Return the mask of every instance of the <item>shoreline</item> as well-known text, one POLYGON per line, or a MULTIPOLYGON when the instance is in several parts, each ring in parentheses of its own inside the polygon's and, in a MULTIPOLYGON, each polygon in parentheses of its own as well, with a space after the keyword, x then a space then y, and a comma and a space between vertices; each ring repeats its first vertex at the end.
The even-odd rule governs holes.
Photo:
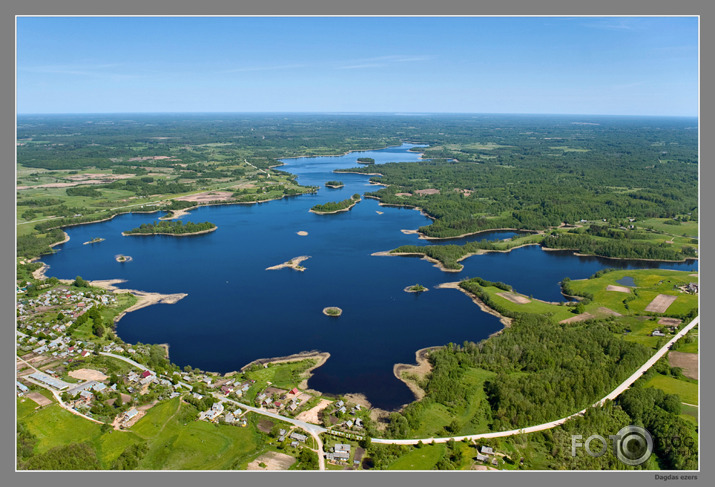
MULTIPOLYGON (((489 307, 475 295, 459 286, 460 282, 448 282, 446 283, 442 283, 435 287, 438 289, 456 289, 462 292, 471 298, 474 303, 478 305, 481 310, 498 318, 501 323, 506 327, 511 327, 512 319, 501 314, 495 310, 489 307)), ((490 337, 501 333, 503 329, 489 335, 490 337)))
POLYGON ((209 229, 195 232, 178 234, 172 233, 159 232, 153 233, 132 233, 122 232, 122 236, 149 236, 162 235, 178 237, 191 236, 199 235, 209 233, 214 231, 218 229, 218 226, 213 226, 215 227, 209 229))
MULTIPOLYGON (((311 376, 313 371, 324 364, 331 357, 330 353, 314 350, 312 351, 305 351, 290 355, 268 358, 261 358, 252 361, 240 368, 239 372, 243 373, 249 368, 254 365, 262 365, 303 361, 309 359, 315 359, 317 363, 301 373, 304 377, 298 386, 301 389, 308 392, 307 383, 311 376)), ((226 377, 237 372, 233 371, 222 375, 226 377)), ((319 391, 310 391, 317 392, 320 396, 324 395, 319 391)))
POLYGON ((305 271, 305 267, 301 266, 300 267, 300 263, 310 258, 310 256, 298 256, 300 257, 295 257, 281 264, 275 265, 267 268, 264 270, 277 270, 285 268, 290 268, 294 270, 302 272, 305 271))
MULTIPOLYGON (((419 401, 425 397, 426 393, 419 385, 415 379, 403 377, 403 373, 414 375, 421 379, 431 372, 432 368, 431 364, 428 359, 429 352, 442 348, 444 346, 432 346, 420 349, 415 352, 415 364, 395 363, 393 366, 393 373, 396 378, 404 383, 411 391, 415 396, 415 401, 419 401)), ((407 406, 403 405, 400 410, 407 406)))
MULTIPOLYGON (((133 295, 137 298, 137 302, 124 310, 113 319, 115 324, 128 313, 149 306, 156 304, 174 304, 189 295, 186 293, 164 294, 155 292, 150 292, 131 289, 119 288, 116 285, 127 281, 123 279, 111 279, 107 280, 103 280, 87 281, 91 286, 100 288, 111 292, 115 294, 124 294, 128 293, 133 295)), ((63 280, 71 283, 72 281, 63 280)), ((168 352, 168 344, 167 346, 167 354, 168 352)))
POLYGON ((348 207, 332 211, 325 212, 321 211, 317 211, 312 209, 309 210, 309 212, 320 215, 324 215, 333 214, 350 211, 357 204, 363 200, 361 199, 357 199, 349 206, 348 207))

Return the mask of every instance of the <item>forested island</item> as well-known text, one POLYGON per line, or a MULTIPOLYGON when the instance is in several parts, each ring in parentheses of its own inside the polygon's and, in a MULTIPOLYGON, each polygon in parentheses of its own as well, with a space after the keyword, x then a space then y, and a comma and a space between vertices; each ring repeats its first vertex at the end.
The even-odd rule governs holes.
POLYGON ((341 212, 348 211, 358 203, 361 201, 360 195, 356 193, 351 198, 338 202, 330 202, 323 204, 318 204, 313 206, 309 211, 318 214, 331 214, 341 212))
POLYGON ((366 157, 359 157, 361 158, 357 158, 357 162, 361 164, 375 164, 375 160, 374 158, 366 157))
POLYGON ((184 222, 180 220, 174 221, 156 221, 152 223, 147 223, 143 224, 138 227, 128 231, 123 232, 122 235, 162 235, 183 236, 196 235, 211 232, 216 230, 217 226, 210 222, 197 223, 191 222, 184 222))
POLYGON ((325 186, 330 188, 337 189, 342 188, 345 184, 341 181, 336 181, 332 180, 325 183, 325 186))

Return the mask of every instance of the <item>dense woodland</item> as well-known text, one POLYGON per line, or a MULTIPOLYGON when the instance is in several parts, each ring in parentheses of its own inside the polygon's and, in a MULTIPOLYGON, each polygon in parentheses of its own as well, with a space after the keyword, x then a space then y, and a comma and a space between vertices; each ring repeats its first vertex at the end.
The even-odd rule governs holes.
POLYGON ((314 205, 310 210, 317 213, 329 213, 336 212, 348 209, 355 205, 361 200, 360 195, 356 193, 350 198, 337 202, 326 202, 328 203, 314 205))
POLYGON ((184 222, 180 220, 170 221, 163 220, 143 224, 138 227, 123 233, 130 235, 163 234, 182 235, 209 231, 216 228, 216 225, 210 222, 196 223, 188 221, 184 222))

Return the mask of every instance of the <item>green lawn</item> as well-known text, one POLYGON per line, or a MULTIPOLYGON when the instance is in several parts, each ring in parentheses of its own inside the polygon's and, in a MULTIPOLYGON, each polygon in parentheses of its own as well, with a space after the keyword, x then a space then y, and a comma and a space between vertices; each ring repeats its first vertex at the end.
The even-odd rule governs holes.
POLYGON ((389 470, 431 470, 442 457, 444 455, 446 447, 444 443, 430 445, 425 445, 420 448, 416 448, 398 459, 388 467, 389 470))
MULTIPOLYGON (((684 341, 685 337, 678 342, 680 342, 677 349, 678 352, 689 353, 699 353, 699 340, 697 336, 693 336, 691 342, 687 343, 684 341)), ((688 334, 688 335, 692 335, 692 332, 688 334)))
POLYGON ((173 470, 196 469, 215 470, 235 468, 234 464, 241 461, 260 448, 260 435, 251 422, 247 427, 213 424, 186 418, 182 413, 191 406, 182 405, 177 412, 179 397, 160 404, 152 409, 130 429, 148 440, 149 451, 140 463, 140 469, 158 470, 165 469, 173 470))
POLYGON ((694 423, 696 426, 698 423, 698 408, 693 406, 689 406, 684 404, 683 403, 681 412, 680 417, 685 420, 694 423))
POLYGON ((680 396, 681 401, 690 404, 698 405, 698 384, 695 382, 689 382, 684 380, 658 374, 646 383, 646 387, 655 387, 660 389, 669 394, 676 394, 680 396))
POLYGON ((113 461, 130 445, 139 442, 147 442, 150 449, 140 464, 140 469, 152 470, 171 469, 199 469, 214 470, 236 468, 237 462, 241 462, 262 448, 260 436, 251 420, 247 427, 220 425, 189 419, 183 414, 189 406, 182 404, 178 411, 179 398, 157 404, 127 432, 110 430, 102 433, 101 426, 63 410, 56 404, 34 411, 33 401, 18 399, 18 419, 26 423, 29 429, 37 438, 36 453, 42 453, 53 447, 73 443, 90 442, 95 449, 103 469, 109 469, 113 461))
POLYGON ((651 227, 657 231, 677 235, 681 235, 685 234, 690 237, 698 237, 698 221, 681 222, 678 226, 663 223, 669 219, 653 218, 638 221, 634 223, 640 228, 646 228, 651 227))
POLYGON ((685 314, 698 306, 698 296, 685 293, 673 289, 674 285, 686 284, 690 282, 697 282, 697 276, 689 276, 693 272, 655 269, 627 270, 619 270, 607 273, 598 278, 571 281, 570 285, 578 293, 591 293, 594 297, 593 302, 586 307, 586 311, 603 306, 625 315, 640 314, 649 314, 644 310, 652 300, 659 294, 667 294, 677 296, 676 300, 670 305, 664 314, 669 315, 685 314), (638 298, 628 302, 628 310, 625 305, 624 300, 635 295, 632 289, 630 293, 606 290, 608 285, 628 287, 616 282, 626 276, 632 277, 638 292, 638 298))

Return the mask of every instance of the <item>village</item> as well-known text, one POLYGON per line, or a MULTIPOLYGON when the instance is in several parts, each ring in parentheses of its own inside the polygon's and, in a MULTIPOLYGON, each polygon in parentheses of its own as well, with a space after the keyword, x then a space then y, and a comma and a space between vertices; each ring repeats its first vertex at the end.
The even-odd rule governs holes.
MULTIPOLYGON (((18 398, 32 400, 40 408, 56 404, 75 415, 120 431, 129 431, 156 406, 177 398, 183 404, 196 407, 194 420, 216 425, 243 428, 250 426, 262 432, 270 450, 249 464, 248 469, 286 468, 297 463, 304 448, 318 453, 327 470, 351 470, 371 468, 366 446, 376 430, 369 405, 343 397, 328 397, 305 387, 306 381, 272 383, 278 369, 287 368, 297 371, 293 378, 302 377, 302 371, 316 362, 310 358, 299 357, 292 361, 251 363, 241 371, 223 375, 186 367, 182 370, 168 360, 167 349, 159 345, 124 343, 113 331, 114 318, 132 302, 129 295, 86 286, 79 277, 77 282, 69 284, 50 279, 17 285, 16 384, 18 398)), ((475 467, 495 468, 499 455, 475 444, 475 467)))

